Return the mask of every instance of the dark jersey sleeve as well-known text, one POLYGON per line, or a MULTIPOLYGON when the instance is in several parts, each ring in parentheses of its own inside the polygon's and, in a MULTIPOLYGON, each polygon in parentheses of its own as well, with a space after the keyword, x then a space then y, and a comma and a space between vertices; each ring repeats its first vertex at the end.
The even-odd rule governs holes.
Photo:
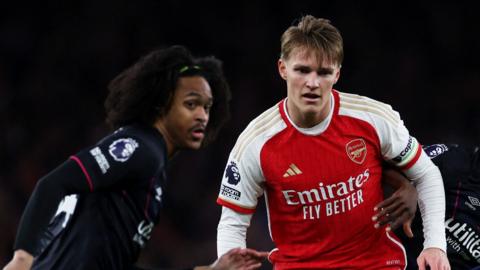
POLYGON ((82 151, 71 157, 78 165, 82 170, 90 191, 99 191, 114 188, 126 188, 130 185, 127 181, 133 178, 145 178, 153 175, 158 168, 159 164, 164 164, 164 156, 158 153, 150 141, 143 138, 136 133, 134 137, 127 132, 120 132, 100 141, 96 146, 82 151))
POLYGON ((41 252, 40 238, 46 229, 62 198, 67 195, 127 188, 131 184, 125 179, 133 179, 127 176, 136 176, 141 177, 154 174, 160 163, 164 163, 162 155, 152 149, 151 143, 138 136, 134 137, 126 132, 119 132, 105 138, 94 146, 81 151, 62 164, 44 177, 38 182, 23 214, 17 234, 15 250, 22 249, 36 256, 41 252))
POLYGON ((424 150, 434 163, 440 170, 444 181, 445 189, 456 188, 457 184, 459 178, 464 178, 473 172, 473 168, 475 153, 474 149, 468 148, 453 144, 445 145, 447 144, 436 144, 425 147, 424 150))
MULTIPOLYGON (((444 183, 445 190, 446 206, 445 221, 447 241, 447 253, 452 269, 462 270, 480 266, 480 227, 478 226, 480 218, 480 189, 479 154, 478 147, 468 147, 450 144, 436 144, 425 147, 425 152, 440 169, 444 183)), ((409 238, 405 243, 410 257, 417 256, 421 249, 422 237, 417 237, 411 240, 409 238), (410 252, 416 250, 411 256, 410 252)), ((421 224, 420 219, 416 217, 413 223, 414 234, 421 236, 421 224)))

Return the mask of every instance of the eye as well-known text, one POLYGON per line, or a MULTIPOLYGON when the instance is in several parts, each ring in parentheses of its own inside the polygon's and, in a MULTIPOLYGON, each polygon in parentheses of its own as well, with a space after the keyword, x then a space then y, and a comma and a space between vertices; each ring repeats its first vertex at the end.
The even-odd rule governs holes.
POLYGON ((328 68, 322 68, 318 70, 317 73, 318 75, 322 76, 331 75, 333 74, 333 70, 328 68))
POLYGON ((298 67, 294 69, 297 72, 303 74, 308 74, 311 70, 310 68, 306 67, 298 67))
POLYGON ((208 105, 207 103, 204 107, 205 112, 208 113, 209 113, 212 107, 212 105, 210 102, 208 105))
POLYGON ((185 101, 184 105, 185 103, 185 105, 188 109, 192 109, 192 110, 196 107, 196 103, 193 101, 185 101))

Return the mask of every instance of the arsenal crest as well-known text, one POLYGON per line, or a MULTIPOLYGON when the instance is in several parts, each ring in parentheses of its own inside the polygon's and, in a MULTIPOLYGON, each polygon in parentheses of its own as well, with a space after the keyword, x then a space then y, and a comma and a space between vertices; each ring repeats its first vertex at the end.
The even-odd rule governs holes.
POLYGON ((362 164, 364 161, 366 157, 367 153, 367 149, 365 141, 362 139, 354 139, 346 144, 346 152, 349 158, 354 162, 358 164, 362 164))

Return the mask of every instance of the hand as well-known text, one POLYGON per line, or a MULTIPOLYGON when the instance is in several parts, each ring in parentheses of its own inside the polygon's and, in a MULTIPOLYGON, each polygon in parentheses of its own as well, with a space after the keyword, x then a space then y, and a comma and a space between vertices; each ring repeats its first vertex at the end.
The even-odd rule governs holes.
POLYGON ((444 251, 438 248, 427 248, 422 251, 417 259, 417 263, 419 267, 419 270, 426 270, 426 266, 429 266, 431 270, 449 270, 451 269, 446 255, 444 251))
POLYGON ((229 251, 223 255, 214 263, 206 269, 217 270, 250 270, 257 269, 261 267, 261 262, 268 257, 268 252, 261 252, 251 249, 246 248, 244 249, 240 248, 236 248, 229 251))
POLYGON ((405 235, 411 238, 413 237, 413 233, 411 229, 411 225, 417 208, 418 195, 416 190, 405 177, 396 171, 391 169, 389 170, 385 170, 383 174, 383 180, 396 189, 396 191, 388 198, 377 205, 373 210, 378 211, 371 219, 376 222, 374 226, 377 228, 389 223, 388 231, 398 228, 402 224, 405 235))
POLYGON ((33 262, 33 256, 27 252, 23 250, 16 250, 13 259, 2 269, 5 270, 30 270, 31 267, 33 262))

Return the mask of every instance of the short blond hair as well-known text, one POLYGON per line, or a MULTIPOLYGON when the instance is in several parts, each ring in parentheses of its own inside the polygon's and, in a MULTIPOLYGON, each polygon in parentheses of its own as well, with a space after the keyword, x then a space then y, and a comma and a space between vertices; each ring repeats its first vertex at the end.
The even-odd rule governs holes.
POLYGON ((343 60, 343 40, 341 35, 337 28, 332 25, 329 20, 321 18, 317 18, 311 15, 307 15, 302 17, 297 25, 291 26, 284 32, 281 38, 281 59, 288 60, 292 52, 296 48, 303 48, 314 52, 318 61, 326 61, 337 64, 340 66, 343 60))

